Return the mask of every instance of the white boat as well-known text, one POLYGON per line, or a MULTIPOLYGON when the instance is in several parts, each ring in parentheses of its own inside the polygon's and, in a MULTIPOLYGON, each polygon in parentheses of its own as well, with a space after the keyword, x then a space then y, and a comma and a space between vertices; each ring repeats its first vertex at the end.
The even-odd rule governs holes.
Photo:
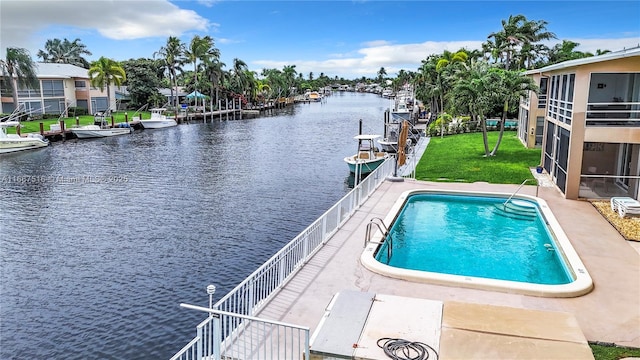
POLYGON ((7 121, 5 122, 0 122, 0 153, 8 153, 41 148, 49 145, 49 142, 39 134, 29 134, 25 137, 15 134, 8 134, 7 129, 11 127, 17 127, 21 124, 17 121, 7 121))
POLYGON ((121 135, 130 134, 132 130, 128 123, 120 123, 115 127, 109 127, 107 119, 111 113, 109 110, 103 113, 101 112, 94 114, 94 124, 92 125, 76 126, 69 129, 76 137, 81 139, 90 138, 96 138, 109 137, 121 135))
POLYGON ((305 92, 305 96, 309 102, 319 102, 322 100, 322 96, 319 92, 315 91, 310 91, 306 93, 305 92))
POLYGON ((392 122, 401 122, 404 120, 411 121, 411 112, 404 97, 400 97, 396 99, 394 107, 391 111, 392 122))
POLYGON ((177 126, 177 122, 174 118, 169 118, 163 113, 167 110, 164 108, 154 108, 150 109, 151 113, 151 119, 139 119, 140 124, 146 129, 151 129, 164 128, 168 127, 177 126))
POLYGON ((108 137, 120 135, 131 134, 131 127, 104 127, 97 125, 86 125, 84 126, 74 127, 69 130, 80 139, 89 138, 95 138, 108 137))
POLYGON ((389 155, 385 152, 378 151, 374 145, 375 140, 381 137, 380 135, 361 134, 354 137, 358 143, 358 152, 354 155, 343 158, 348 165, 350 172, 354 174, 365 175, 373 171, 388 158, 389 155))

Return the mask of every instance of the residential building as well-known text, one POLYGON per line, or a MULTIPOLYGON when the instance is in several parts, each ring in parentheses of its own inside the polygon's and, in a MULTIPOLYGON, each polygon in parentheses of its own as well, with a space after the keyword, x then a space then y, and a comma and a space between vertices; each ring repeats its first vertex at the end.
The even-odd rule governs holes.
MULTIPOLYGON (((39 81, 39 87, 35 89, 20 87, 18 91, 18 104, 24 104, 27 112, 34 114, 63 114, 70 107, 77 107, 85 109, 91 114, 107 109, 107 100, 106 87, 103 91, 90 85, 90 80, 87 69, 70 64, 48 63, 36 63, 36 74, 39 81)), ((8 82, 2 77, 0 92, 0 113, 10 113, 17 107, 13 102, 13 95, 8 82)), ((110 86, 111 109, 116 109, 115 86, 110 86)))
POLYGON ((530 92, 529 96, 520 103, 518 137, 528 148, 538 147, 542 149, 541 164, 557 187, 567 199, 589 198, 606 198, 617 196, 640 197, 640 46, 602 55, 568 61, 525 72, 525 76, 531 76, 539 86, 539 92, 530 92))

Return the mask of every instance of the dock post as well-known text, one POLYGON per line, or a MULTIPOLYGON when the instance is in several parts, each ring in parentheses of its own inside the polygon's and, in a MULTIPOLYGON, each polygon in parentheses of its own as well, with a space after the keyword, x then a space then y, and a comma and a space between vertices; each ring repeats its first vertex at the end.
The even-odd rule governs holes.
POLYGON ((76 126, 79 126, 79 118, 77 115, 75 118, 76 122, 76 126))
POLYGON ((126 111, 124 115, 125 115, 125 123, 128 123, 128 114, 126 111))
POLYGON ((17 127, 16 125, 16 134, 19 136, 21 136, 21 126, 19 123, 17 127))
POLYGON ((111 115, 111 127, 115 127, 115 122, 114 117, 115 116, 111 115))
POLYGON ((60 126, 60 129, 63 140, 66 140, 65 124, 64 120, 60 120, 59 122, 60 126))
POLYGON ((39 124, 40 135, 44 136, 44 125, 41 121, 39 124))

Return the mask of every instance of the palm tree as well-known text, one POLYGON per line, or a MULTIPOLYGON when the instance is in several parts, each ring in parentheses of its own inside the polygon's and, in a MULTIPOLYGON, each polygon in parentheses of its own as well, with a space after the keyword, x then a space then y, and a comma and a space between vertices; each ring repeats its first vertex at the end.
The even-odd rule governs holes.
POLYGON ((496 47, 495 50, 500 53, 504 53, 505 61, 505 70, 510 68, 511 61, 514 55, 516 46, 528 41, 529 34, 524 27, 527 20, 524 15, 518 14, 520 15, 510 15, 508 20, 502 20, 502 30, 489 34, 488 39, 494 38, 496 47))
POLYGON ((215 92, 215 103, 217 104, 219 97, 220 88, 224 83, 225 72, 223 69, 226 65, 217 59, 210 58, 205 60, 205 68, 204 72, 207 77, 212 88, 211 90, 212 96, 215 92))
POLYGON ((488 71, 489 67, 488 63, 484 62, 478 62, 471 65, 463 77, 458 80, 452 90, 452 98, 455 107, 460 110, 467 110, 471 115, 475 119, 480 123, 483 137, 483 142, 486 158, 490 155, 485 117, 489 110, 493 107, 497 85, 497 74, 488 71))
POLYGON ((86 45, 82 44, 77 37, 72 43, 66 38, 63 40, 57 39, 48 39, 45 44, 45 50, 39 50, 37 56, 42 59, 44 63, 64 63, 79 66, 85 68, 89 68, 89 62, 81 55, 93 55, 89 50, 88 52, 86 45))
POLYGON ((98 88, 102 91, 107 90, 107 100, 108 106, 107 110, 111 110, 110 84, 114 84, 120 86, 126 79, 126 75, 124 70, 120 64, 116 61, 105 57, 102 57, 96 61, 94 61, 89 69, 88 74, 90 78, 91 85, 98 88))
MULTIPOLYGON (((457 69, 457 65, 464 65, 467 60, 467 55, 465 51, 460 51, 453 53, 445 50, 442 56, 437 62, 435 69, 437 73, 437 83, 440 102, 440 111, 443 115, 445 111, 444 100, 448 88, 452 86, 450 84, 450 79, 453 79, 457 69)), ((444 134, 444 117, 442 117, 441 126, 441 138, 444 134)))
POLYGON ((178 91, 177 72, 182 70, 181 66, 183 63, 183 56, 185 49, 185 45, 176 37, 172 36, 168 38, 166 45, 161 47, 158 51, 153 53, 154 59, 157 55, 161 58, 163 66, 169 72, 169 79, 172 90, 173 105, 176 109, 178 106, 178 91), (173 95, 175 89, 175 97, 173 95))
POLYGON ((526 97, 530 91, 538 92, 538 88, 534 81, 531 77, 524 76, 518 71, 513 71, 498 69, 492 69, 498 76, 498 82, 494 85, 498 88, 497 95, 497 100, 503 100, 503 109, 499 137, 493 149, 490 154, 490 156, 494 156, 498 150, 503 136, 507 114, 510 108, 518 106, 521 97, 526 97))
POLYGON ((580 44, 572 41, 567 40, 563 40, 561 43, 554 45, 554 47, 550 49, 548 57, 548 65, 554 64, 570 60, 578 59, 588 57, 593 55, 575 50, 580 44))
POLYGON ((184 55, 189 62, 193 63, 194 69, 194 88, 197 93, 199 87, 198 80, 198 60, 202 60, 206 58, 220 58, 220 53, 218 49, 214 47, 214 39, 207 35, 201 38, 200 36, 196 35, 192 39, 187 49, 185 50, 184 55))
POLYGON ((382 82, 387 74, 387 73, 384 67, 381 67, 377 73, 377 78, 379 83, 382 84, 382 82))
POLYGON ((232 84, 235 91, 240 94, 244 95, 245 91, 249 84, 249 79, 247 76, 246 72, 248 68, 247 64, 243 60, 236 58, 233 59, 232 80, 232 84))
POLYGON ((36 66, 27 50, 23 48, 6 48, 6 56, 4 60, 0 60, 0 66, 2 69, 2 75, 8 82, 11 88, 13 97, 13 103, 16 109, 18 108, 18 87, 28 87, 32 89, 39 89, 39 82, 36 73, 36 66))
POLYGON ((292 88, 293 88, 296 82, 295 75, 296 77, 297 72, 295 69, 296 65, 288 65, 283 67, 282 74, 284 78, 284 82, 285 88, 287 92, 286 94, 287 96, 291 95, 292 88))

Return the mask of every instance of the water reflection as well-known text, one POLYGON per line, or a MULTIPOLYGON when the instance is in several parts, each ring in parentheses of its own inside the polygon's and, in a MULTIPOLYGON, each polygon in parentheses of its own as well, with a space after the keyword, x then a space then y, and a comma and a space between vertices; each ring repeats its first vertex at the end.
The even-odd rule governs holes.
POLYGON ((358 121, 362 118, 365 133, 382 133, 383 115, 389 101, 371 94, 337 93, 324 103, 301 104, 264 118, 187 124, 165 129, 137 131, 130 135, 102 139, 55 142, 46 149, 0 157, 0 178, 4 179, 0 192, 0 261, 2 272, 2 290, 0 294, 0 358, 120 358, 125 359, 168 358, 195 336, 195 327, 204 315, 178 307, 183 302, 207 306, 206 285, 215 283, 217 300, 346 194, 345 177, 349 172, 343 158, 353 153, 353 137, 358 131, 358 121), (11 180, 27 176, 41 180, 26 183, 11 180))

